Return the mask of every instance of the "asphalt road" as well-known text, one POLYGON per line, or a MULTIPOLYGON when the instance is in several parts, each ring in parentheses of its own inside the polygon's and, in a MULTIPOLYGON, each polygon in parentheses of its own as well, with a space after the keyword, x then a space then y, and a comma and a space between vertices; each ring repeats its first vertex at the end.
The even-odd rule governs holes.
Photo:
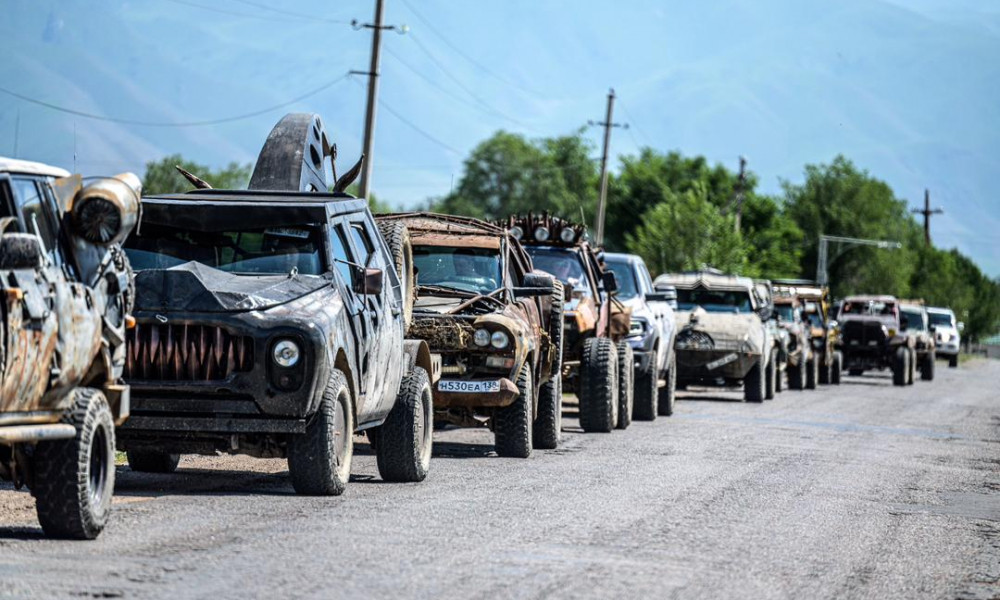
POLYGON ((843 385, 802 392, 787 391, 763 405, 743 404, 739 392, 696 391, 683 394, 676 415, 606 435, 583 435, 572 418, 564 420, 565 444, 557 451, 535 453, 528 461, 493 456, 488 431, 453 430, 438 432, 431 476, 422 484, 384 484, 378 479, 373 457, 362 446, 349 490, 340 498, 295 497, 281 461, 228 457, 186 457, 177 475, 141 475, 119 468, 114 521, 96 542, 61 542, 42 539, 28 494, 0 487, 0 597, 250 598, 261 597, 608 598, 1000 598, 1000 362, 978 361, 949 370, 939 363, 938 380, 895 389, 885 373, 846 379, 843 385))

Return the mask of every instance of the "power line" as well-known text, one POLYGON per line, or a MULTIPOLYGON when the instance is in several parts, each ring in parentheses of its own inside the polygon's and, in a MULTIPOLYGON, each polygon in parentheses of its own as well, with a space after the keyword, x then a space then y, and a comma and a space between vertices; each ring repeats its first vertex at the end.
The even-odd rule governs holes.
POLYGON ((464 52, 459 46, 453 43, 442 33, 426 18, 420 13, 406 0, 401 0, 402 2, 413 15, 427 26, 427 28, 439 38, 457 54, 481 70, 502 82, 506 84, 517 88, 536 97, 541 97, 538 93, 526 88, 519 84, 493 71, 493 70, 464 52))
MULTIPOLYGON (((461 152, 428 132, 411 121, 380 98, 377 103, 383 108, 412 129, 433 143, 454 154, 460 156, 461 152)), ((356 80, 350 79, 362 88, 365 87, 356 80)))
POLYGON ((350 25, 352 21, 341 19, 335 19, 327 18, 284 10, 280 10, 268 5, 250 0, 231 0, 246 5, 259 8, 267 11, 299 19, 336 24, 345 24, 350 25))
POLYGON ((419 49, 425 53, 437 67, 442 72, 473 99, 487 110, 495 115, 514 123, 526 129, 531 129, 526 124, 504 113, 491 105, 481 98, 458 78, 420 41, 418 37, 411 32, 410 36, 419 49))
MULTIPOLYGON (((244 18, 259 19, 272 21, 276 18, 268 16, 241 12, 224 9, 188 0, 163 0, 171 3, 200 9, 215 13, 244 18)), ((292 19, 277 19, 286 22, 292 22, 292 19)))
POLYGON ((217 125, 246 119, 262 115, 296 103, 322 92, 347 78, 349 74, 344 74, 339 77, 290 100, 261 109, 246 113, 217 119, 185 122, 156 122, 110 117, 68 108, 31 97, 0 87, 0 93, 4 93, 29 103, 45 107, 59 112, 96 120, 137 126, 160 127, 193 127, 217 125))
POLYGON ((630 112, 619 97, 618 102, 619 106, 622 110, 625 116, 631 124, 631 126, 628 131, 636 145, 640 147, 644 145, 639 143, 634 134, 632 134, 632 129, 636 129, 639 135, 645 142, 645 146, 652 147, 649 139, 640 128, 636 127, 636 121, 630 112))

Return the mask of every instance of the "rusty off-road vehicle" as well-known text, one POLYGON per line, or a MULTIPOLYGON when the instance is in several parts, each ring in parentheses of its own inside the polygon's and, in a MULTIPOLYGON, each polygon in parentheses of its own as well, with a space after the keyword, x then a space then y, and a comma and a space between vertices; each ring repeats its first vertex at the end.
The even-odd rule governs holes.
POLYGON ((905 319, 905 332, 914 339, 914 349, 916 353, 915 366, 921 373, 921 379, 925 381, 932 381, 934 377, 936 354, 936 328, 930 321, 929 314, 922 300, 900 300, 901 322, 905 319))
POLYGON ((778 374, 775 347, 770 330, 765 324, 771 315, 767 300, 761 297, 753 280, 745 277, 726 275, 712 269, 686 273, 661 275, 653 282, 656 287, 674 285, 677 291, 678 309, 676 313, 678 332, 675 343, 678 369, 678 388, 694 383, 730 386, 743 385, 746 402, 762 402, 770 391, 772 396, 778 374))
POLYGON ((811 346, 816 357, 815 364, 807 373, 807 388, 812 381, 811 389, 816 388, 815 383, 839 385, 844 365, 843 355, 838 349, 839 326, 832 313, 828 287, 819 285, 815 281, 800 279, 776 280, 776 286, 796 295, 803 308, 803 319, 809 333, 811 346))
POLYGON ((789 389, 796 390, 807 389, 809 382, 813 386, 809 389, 815 389, 817 381, 814 356, 809 329, 809 325, 805 322, 802 305, 797 296, 793 294, 785 292, 778 288, 775 303, 776 314, 779 316, 778 325, 787 337, 786 360, 787 364, 786 369, 789 389))
POLYGON ((401 223, 408 230, 417 285, 410 336, 425 340, 432 351, 442 356, 442 377, 434 389, 435 419, 463 426, 488 425, 494 432, 497 455, 526 458, 533 448, 554 449, 559 443, 562 411, 561 358, 563 330, 563 287, 553 276, 533 269, 531 260, 518 241, 502 228, 475 219, 427 213, 405 213, 377 217, 385 233, 401 223))
POLYGON ((547 215, 512 216, 502 223, 524 246, 536 268, 553 275, 561 282, 565 290, 562 385, 579 397, 580 426, 587 432, 608 432, 615 428, 625 429, 631 423, 634 394, 633 381, 633 351, 626 338, 630 329, 631 311, 615 298, 617 283, 614 273, 601 267, 597 252, 588 242, 584 226, 547 215))
POLYGON ((28 487, 35 498, 38 517, 44 531, 52 536, 92 540, 103 530, 110 513, 115 476, 115 427, 129 415, 129 389, 120 378, 125 360, 125 339, 132 299, 129 263, 118 246, 136 222, 141 184, 134 174, 83 182, 79 177, 46 165, 0 158, 0 315, 0 477, 28 487))
POLYGON ((879 370, 890 369, 893 375, 893 384, 901 386, 913 383, 916 360, 915 339, 906 333, 907 324, 905 317, 900 315, 899 303, 895 297, 886 295, 878 296, 861 296, 849 296, 842 301, 838 318, 840 326, 839 348, 843 355, 845 366, 850 375, 857 376, 868 370, 879 370))
MULTIPOLYGON (((407 283, 399 279, 390 248, 380 234, 366 202, 342 192, 360 170, 360 162, 327 190, 324 160, 335 155, 318 116, 292 113, 276 124, 259 155, 248 190, 199 189, 188 193, 145 198, 142 225, 125 243, 136 272, 136 327, 130 332, 125 378, 132 384, 133 418, 119 429, 118 443, 135 471, 173 472, 182 453, 241 453, 259 457, 287 457, 293 488, 300 494, 339 495, 350 477, 354 433, 366 429, 376 441, 377 468, 385 481, 421 481, 428 472, 432 440, 432 380, 438 368, 423 341, 404 341, 405 320, 411 300, 407 283)), ((208 185, 191 175, 198 188, 208 185)))

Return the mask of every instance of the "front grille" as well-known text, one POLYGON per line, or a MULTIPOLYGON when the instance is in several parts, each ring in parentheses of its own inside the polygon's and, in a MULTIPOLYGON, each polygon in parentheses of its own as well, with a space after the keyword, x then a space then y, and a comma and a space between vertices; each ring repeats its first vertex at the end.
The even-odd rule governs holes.
POLYGON ((139 323, 127 333, 127 354, 124 376, 126 380, 153 381, 212 381, 223 380, 235 372, 246 372, 252 370, 254 362, 253 337, 235 335, 221 327, 202 325, 139 323))
POLYGON ((886 341, 886 334, 881 323, 877 322, 853 321, 847 321, 842 328, 842 337, 845 343, 849 345, 855 345, 866 346, 873 342, 878 346, 886 341))
POLYGON ((677 348, 682 349, 710 350, 715 348, 715 342, 711 336, 705 332, 689 329, 681 331, 678 335, 675 344, 677 348))

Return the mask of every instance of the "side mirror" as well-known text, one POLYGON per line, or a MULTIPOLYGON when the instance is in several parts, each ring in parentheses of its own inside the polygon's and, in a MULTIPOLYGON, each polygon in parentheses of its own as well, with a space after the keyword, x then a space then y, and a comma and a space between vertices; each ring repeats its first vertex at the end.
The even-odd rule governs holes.
POLYGON ((675 299, 676 297, 671 298, 669 294, 661 292, 649 292, 651 293, 646 293, 644 297, 647 302, 659 302, 668 303, 671 299, 675 299))
POLYGON ((963 332, 965 328, 965 326, 964 322, 958 322, 957 324, 957 328, 959 332, 963 332))
POLYGON ((376 295, 381 294, 383 288, 384 274, 384 270, 373 268, 367 268, 363 269, 359 269, 355 271, 355 280, 353 286, 353 291, 358 294, 365 295, 376 295))
POLYGON ((41 240, 37 235, 22 233, 8 233, 0 237, 0 270, 30 270, 39 268, 44 265, 45 253, 41 240))
POLYGON ((522 286, 513 288, 513 294, 515 298, 548 296, 553 293, 555 288, 553 277, 547 274, 531 272, 524 275, 522 282, 522 286))
POLYGON ((613 271, 605 271, 602 276, 602 280, 605 291, 610 294, 618 291, 618 286, 617 279, 613 271))

